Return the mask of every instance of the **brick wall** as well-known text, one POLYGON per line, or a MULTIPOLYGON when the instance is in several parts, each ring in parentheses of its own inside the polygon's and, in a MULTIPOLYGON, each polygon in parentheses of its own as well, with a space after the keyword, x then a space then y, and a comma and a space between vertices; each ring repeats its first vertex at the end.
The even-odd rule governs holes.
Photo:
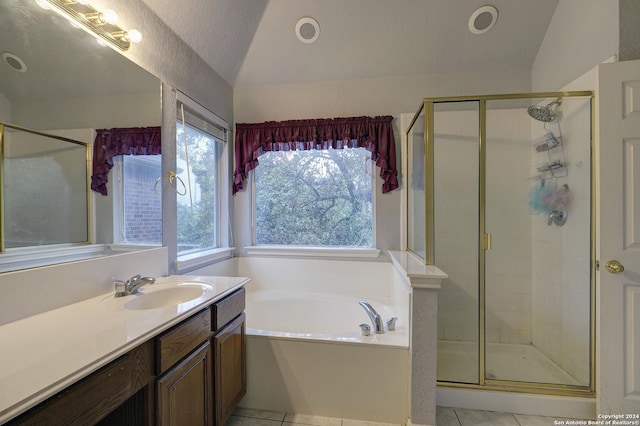
POLYGON ((124 215, 125 219, 124 228, 125 241, 129 243, 149 243, 162 244, 162 217, 161 184, 158 184, 157 193, 153 191, 156 180, 161 174, 159 156, 146 156, 144 157, 135 157, 135 161, 128 162, 125 166, 124 199, 125 210, 124 215))

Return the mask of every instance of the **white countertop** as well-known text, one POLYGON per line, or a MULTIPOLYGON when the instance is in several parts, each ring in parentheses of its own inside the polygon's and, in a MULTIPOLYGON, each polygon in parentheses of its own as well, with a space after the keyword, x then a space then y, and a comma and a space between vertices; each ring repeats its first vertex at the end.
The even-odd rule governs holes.
POLYGON ((406 251, 401 251, 389 250, 388 253, 392 261, 399 269, 403 271, 412 288, 437 290, 441 288, 441 282, 449 277, 447 274, 434 265, 426 265, 423 260, 413 253, 406 251))
MULTIPOLYGON (((171 276, 157 279, 157 284, 186 281, 199 281, 209 283, 214 286, 197 299, 176 306, 139 310, 125 309, 124 304, 137 295, 115 298, 113 292, 96 297, 0 326, 0 425, 18 415, 103 366, 203 308, 246 284, 250 279, 242 277, 183 276, 171 276)), ((47 297, 43 294, 33 297, 47 297)))

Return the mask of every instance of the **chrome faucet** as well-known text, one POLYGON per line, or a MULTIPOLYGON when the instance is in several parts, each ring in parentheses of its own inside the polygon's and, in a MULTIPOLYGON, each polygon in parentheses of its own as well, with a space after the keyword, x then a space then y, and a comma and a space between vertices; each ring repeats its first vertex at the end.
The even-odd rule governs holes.
POLYGON ((364 301, 360 301, 359 303, 365 310, 369 317, 371 321, 376 334, 381 334, 385 333, 385 328, 383 320, 381 316, 376 311, 368 302, 364 301))
POLYGON ((152 284, 155 282, 155 278, 149 277, 143 277, 138 274, 125 281, 119 280, 114 280, 115 290, 115 297, 121 297, 137 293, 141 287, 148 284, 152 284))

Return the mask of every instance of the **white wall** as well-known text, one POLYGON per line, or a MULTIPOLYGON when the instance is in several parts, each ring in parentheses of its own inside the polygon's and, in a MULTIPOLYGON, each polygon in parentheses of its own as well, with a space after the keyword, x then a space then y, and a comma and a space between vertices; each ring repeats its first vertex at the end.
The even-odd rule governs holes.
POLYGON ((621 61, 640 59, 640 23, 638 18, 640 15, 640 3, 636 0, 620 0, 620 41, 619 56, 621 61))
MULTIPOLYGON (((347 81, 338 81, 290 85, 234 88, 234 118, 237 123, 248 123, 278 120, 359 116, 392 115, 397 118, 394 122, 398 171, 401 167, 399 117, 401 113, 417 111, 424 97, 450 96, 464 94, 522 92, 529 92, 529 73, 525 71, 466 74, 444 74, 347 81)), ((376 195, 377 247, 384 249, 401 249, 400 206, 400 190, 385 194, 381 194, 381 179, 377 178, 376 195)), ((242 248, 251 244, 250 224, 251 218, 250 191, 244 190, 234 196, 235 247, 242 248)), ((400 176, 401 186, 404 179, 400 176)))
POLYGON ((12 119, 12 106, 10 102, 3 93, 0 92, 0 121, 9 123, 13 122, 12 119))
POLYGON ((531 86, 533 91, 556 91, 609 57, 618 53, 619 43, 619 0, 560 0, 556 10, 535 60, 531 72, 531 86))
POLYGON ((141 1, 119 0, 94 0, 91 4, 99 10, 114 9, 119 15, 119 25, 125 28, 138 28, 144 37, 140 44, 133 44, 124 55, 157 77, 162 81, 180 90, 225 120, 231 122, 233 118, 233 92, 231 87, 176 35, 141 1))

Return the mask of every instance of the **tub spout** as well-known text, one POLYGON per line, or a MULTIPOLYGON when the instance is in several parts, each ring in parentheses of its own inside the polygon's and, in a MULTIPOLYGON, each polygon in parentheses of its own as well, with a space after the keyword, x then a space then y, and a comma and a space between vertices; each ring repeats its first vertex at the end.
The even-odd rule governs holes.
POLYGON ((360 301, 359 303, 365 310, 369 317, 371 321, 376 334, 381 334, 385 333, 384 323, 382 318, 368 302, 364 301, 360 301))

